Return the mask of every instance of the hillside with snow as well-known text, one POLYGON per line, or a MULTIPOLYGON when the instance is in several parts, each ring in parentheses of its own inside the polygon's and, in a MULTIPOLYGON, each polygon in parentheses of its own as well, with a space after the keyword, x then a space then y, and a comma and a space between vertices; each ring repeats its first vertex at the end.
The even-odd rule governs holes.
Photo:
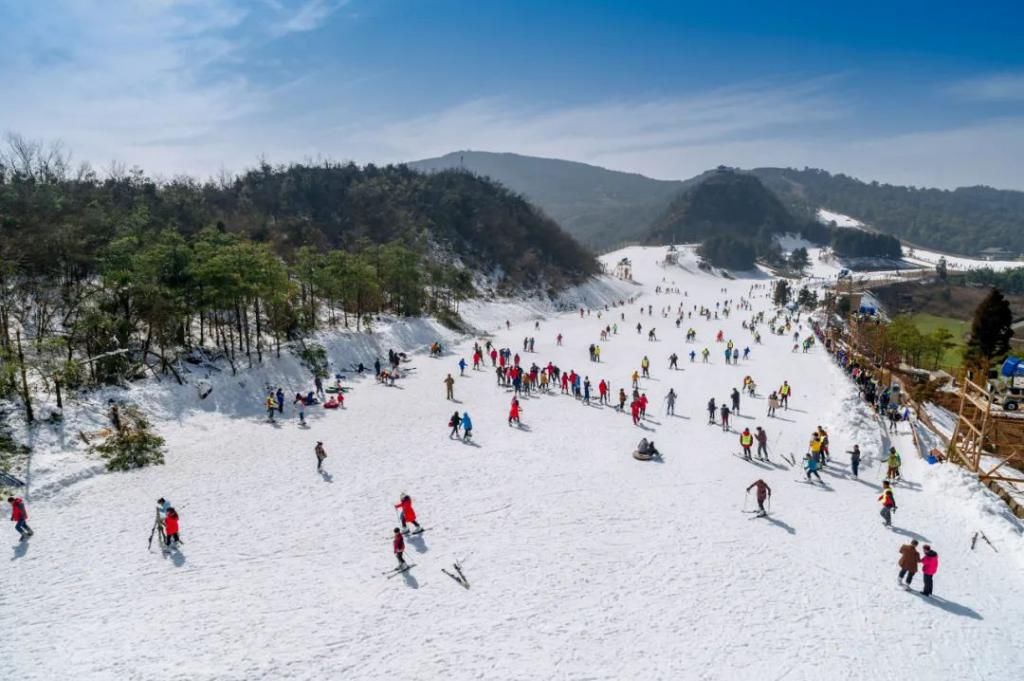
MULTIPOLYGON (((763 272, 724 277, 700 271, 690 249, 676 266, 662 265, 665 248, 634 248, 608 254, 605 263, 631 258, 636 284, 600 278, 554 305, 529 302, 468 304, 463 315, 481 332, 460 337, 430 321, 391 321, 374 332, 321 338, 349 390, 343 411, 308 407, 306 429, 290 406, 271 424, 262 410, 265 384, 284 386, 286 393, 313 389, 309 374, 290 356, 236 376, 210 371, 211 396, 200 400, 195 385, 141 384, 123 395, 149 412, 168 444, 166 465, 109 475, 82 455, 74 429, 101 427, 104 414, 74 416, 63 432, 37 431, 28 509, 35 536, 23 543, 5 526, 9 554, 0 573, 0 656, 11 679, 233 679, 662 679, 797 680, 964 679, 993 681, 1016 678, 1024 662, 1019 628, 1024 619, 1024 529, 999 500, 953 465, 931 466, 917 455, 907 423, 890 437, 821 345, 794 354, 792 336, 765 336, 757 345, 743 325, 759 312, 774 316, 763 272), (493 368, 460 374, 457 362, 488 340, 544 367, 548 363, 589 376, 595 394, 589 405, 557 391, 522 398, 522 425, 508 424, 511 390, 497 384, 493 368), (935 547, 941 560, 931 599, 897 586, 899 548, 914 537, 935 547), (652 373, 638 384, 651 403, 641 424, 595 398, 600 379, 627 390, 645 355, 652 373), (426 532, 406 540, 410 571, 390 576, 395 505, 404 491, 411 496, 426 532), (893 528, 886 529, 879 518, 880 456, 892 444, 904 457, 893 528), (163 495, 179 509, 183 544, 176 550, 147 549, 156 499, 163 495), (404 376, 392 387, 347 370, 392 348, 411 353, 404 376), (829 431, 833 458, 818 483, 805 483, 799 464, 813 428, 829 431), (758 385, 756 397, 743 397, 731 430, 707 422, 707 399, 722 403, 748 374, 758 385), (770 463, 748 462, 738 456, 740 429, 759 425, 768 432, 770 463), (768 419, 766 395, 787 380, 794 388, 790 408, 768 419), (760 478, 772 487, 770 514, 759 519, 747 487, 760 478), (448 436, 452 411, 470 412, 475 428, 471 443, 448 436), (641 462, 630 455, 641 437, 655 440, 664 460, 641 462), (725 365, 718 330, 751 356, 725 365), (858 479, 851 476, 846 452, 856 443, 866 455, 858 479), (706 321, 695 312, 697 305, 732 314, 706 321), (441 572, 461 563, 469 588, 441 572), (329 454, 320 473, 312 449, 319 440, 329 454), (971 549, 971 537, 980 529, 994 544, 971 549), (429 358, 425 347, 436 339, 445 345, 441 358, 429 358), (669 388, 679 394, 674 416, 665 414, 669 388), (444 378, 454 375, 454 402, 445 399, 444 378), (588 345, 601 345, 600 364, 588 360, 588 345), (667 368, 672 353, 680 355, 679 370, 667 368), (527 337, 535 337, 535 352, 523 352, 527 337), (678 309, 690 316, 675 328, 678 309)), ((793 328, 802 338, 809 334, 806 315, 793 328)))

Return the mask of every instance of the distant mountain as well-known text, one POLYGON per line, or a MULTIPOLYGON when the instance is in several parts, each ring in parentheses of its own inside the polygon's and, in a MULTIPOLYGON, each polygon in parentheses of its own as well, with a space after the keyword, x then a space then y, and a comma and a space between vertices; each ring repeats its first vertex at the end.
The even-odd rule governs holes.
MULTIPOLYGON (((980 187, 966 187, 953 190, 923 189, 861 181, 842 174, 833 175, 823 170, 763 167, 747 171, 774 193, 799 223, 812 218, 817 209, 824 208, 856 218, 873 229, 918 246, 969 255, 1024 255, 1024 192, 980 187)), ((504 153, 463 151, 407 164, 413 168, 426 171, 460 168, 494 179, 540 208, 580 242, 600 251, 628 241, 646 240, 653 227, 665 229, 666 212, 682 191, 698 183, 713 171, 682 181, 655 180, 638 174, 614 171, 582 163, 504 153)))
POLYGON ((821 207, 856 218, 874 229, 918 246, 967 255, 991 254, 1012 256, 1024 253, 1024 192, 977 186, 946 190, 898 186, 863 181, 841 174, 834 175, 822 170, 810 169, 757 168, 751 171, 795 212, 809 214, 821 207))
POLYGON ((582 163, 504 153, 462 151, 435 158, 407 163, 411 168, 426 171, 461 168, 500 182, 509 189, 522 195, 540 208, 580 242, 595 249, 609 248, 621 243, 644 239, 652 223, 688 182, 655 180, 638 174, 614 171, 582 163))
POLYGON ((645 239, 648 243, 665 244, 701 241, 712 236, 727 234, 737 237, 766 239, 769 235, 798 230, 797 222, 776 195, 767 189, 756 176, 724 168, 710 173, 700 181, 680 191, 658 218, 653 223, 645 239))

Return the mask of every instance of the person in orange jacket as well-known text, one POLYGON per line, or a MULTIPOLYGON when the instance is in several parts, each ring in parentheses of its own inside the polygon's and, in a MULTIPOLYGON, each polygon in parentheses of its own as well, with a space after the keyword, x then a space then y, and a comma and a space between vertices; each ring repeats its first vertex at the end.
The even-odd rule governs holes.
POLYGON ((417 521, 417 516, 413 507, 411 499, 408 494, 402 494, 399 504, 395 504, 395 508, 401 508, 400 517, 403 531, 407 530, 407 524, 411 523, 416 526, 417 531, 422 531, 422 527, 417 521))

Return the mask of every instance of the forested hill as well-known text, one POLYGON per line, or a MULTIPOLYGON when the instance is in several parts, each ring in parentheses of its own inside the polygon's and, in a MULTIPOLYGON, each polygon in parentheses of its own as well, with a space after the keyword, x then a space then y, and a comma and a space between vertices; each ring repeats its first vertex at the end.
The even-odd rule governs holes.
POLYGON ((204 228, 219 225, 221 230, 267 244, 275 254, 290 260, 303 245, 322 251, 338 249, 354 252, 373 244, 400 243, 422 256, 455 256, 465 265, 484 272, 500 271, 509 287, 541 283, 556 286, 578 281, 598 271, 597 261, 554 222, 517 195, 492 182, 460 171, 426 174, 401 166, 382 167, 328 164, 314 166, 258 167, 229 182, 201 183, 183 178, 160 184, 138 173, 112 179, 55 175, 11 165, 0 169, 0 253, 5 261, 31 277, 89 276, 99 273, 113 243, 130 236, 144 243, 167 229, 191 240, 204 228))
POLYGON ((613 171, 583 163, 502 153, 462 151, 435 158, 412 162, 410 167, 427 171, 460 168, 495 179, 540 207, 580 242, 595 248, 608 248, 624 242, 642 239, 654 221, 686 183, 651 179, 638 174, 613 171))
POLYGON ((1002 248, 1014 253, 1024 253, 1024 192, 997 189, 981 186, 943 190, 890 185, 863 181, 841 174, 834 175, 822 170, 806 169, 759 168, 751 171, 792 208, 803 211, 824 208, 854 217, 878 230, 920 246, 974 256, 985 248, 1002 248))
POLYGON ((743 237, 756 237, 760 232, 774 234, 797 230, 796 222, 779 199, 754 176, 732 170, 722 169, 709 174, 706 178, 678 194, 653 224, 647 236, 647 243, 661 244, 693 242, 721 234, 743 237))

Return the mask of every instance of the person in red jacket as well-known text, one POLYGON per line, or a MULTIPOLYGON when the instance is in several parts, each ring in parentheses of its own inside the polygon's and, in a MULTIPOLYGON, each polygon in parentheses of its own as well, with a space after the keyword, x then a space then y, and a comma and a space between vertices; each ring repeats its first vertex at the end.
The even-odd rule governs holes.
POLYGON ((634 399, 631 403, 630 407, 631 411, 632 418, 634 425, 638 425, 640 420, 640 399, 634 399))
POLYGON ((401 508, 400 517, 403 531, 407 530, 407 524, 411 523, 416 526, 418 532, 423 530, 417 521, 417 517, 410 498, 408 494, 403 494, 400 499, 399 503, 395 505, 395 508, 401 508))
POLYGON ((924 582, 924 587, 921 593, 925 596, 931 596, 933 587, 933 578, 937 571, 938 567, 938 554, 928 545, 924 545, 924 555, 921 560, 921 565, 924 582))
POLYGON ((640 416, 644 419, 646 416, 646 408, 648 404, 648 399, 645 393, 642 393, 638 401, 640 405, 640 416))
POLYGON ((496 349, 492 348, 490 353, 490 357, 492 361, 492 367, 496 366, 498 353, 496 349))
POLYGON ((608 404, 608 395, 607 397, 608 390, 606 381, 602 379, 599 383, 598 387, 599 393, 599 404, 608 404))
POLYGON ((404 539, 402 533, 399 528, 394 528, 393 545, 393 550, 398 562, 400 569, 406 567, 403 555, 405 547, 404 539))
POLYGON ((179 530, 179 516, 173 507, 168 509, 164 521, 165 534, 167 546, 171 546, 172 538, 176 544, 180 543, 179 530))
POLYGON ((511 403, 508 421, 510 426, 514 421, 517 425, 521 423, 520 422, 520 407, 519 402, 517 398, 513 398, 511 403))
POLYGON ((11 520, 16 523, 15 528, 21 536, 21 541, 24 541, 35 533, 30 528, 27 524, 28 514, 23 501, 20 497, 8 497, 7 501, 12 505, 12 513, 11 520))

